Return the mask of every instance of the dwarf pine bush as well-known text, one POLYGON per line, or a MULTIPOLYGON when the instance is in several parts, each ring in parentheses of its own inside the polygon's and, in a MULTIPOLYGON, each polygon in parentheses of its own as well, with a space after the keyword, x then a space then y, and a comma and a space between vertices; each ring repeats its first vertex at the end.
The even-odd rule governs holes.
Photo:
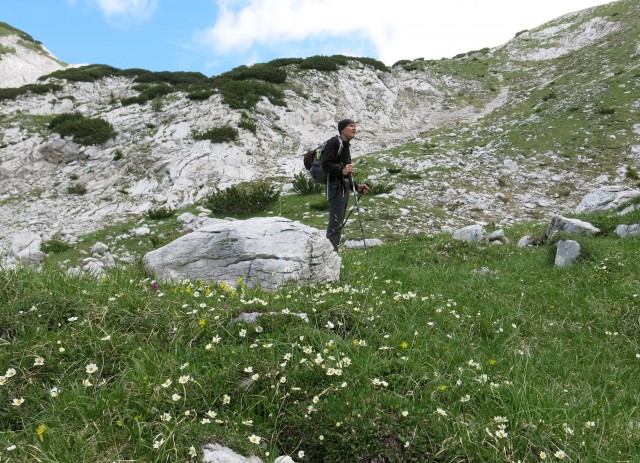
POLYGON ((284 99, 284 92, 274 84, 252 80, 233 80, 216 78, 213 84, 222 96, 223 102, 234 109, 252 109, 262 97, 266 97, 272 104, 280 106, 286 106, 284 99))
POLYGON ((252 66, 240 66, 220 75, 221 78, 226 78, 234 80, 246 80, 250 79, 261 80, 265 82, 269 82, 275 84, 281 84, 286 81, 287 73, 286 71, 270 64, 263 64, 259 63, 252 66))
POLYGON ((83 184, 79 183, 75 183, 68 186, 67 191, 70 194, 78 195, 82 195, 86 194, 87 190, 86 186, 83 184))
POLYGON ((62 136, 73 136, 74 141, 83 145, 97 145, 103 143, 117 135, 111 124, 100 118, 88 118, 79 113, 65 113, 54 117, 49 123, 48 127, 51 131, 59 134, 62 136))
POLYGON ((62 86, 54 83, 47 83, 45 84, 28 84, 18 88, 0 88, 0 100, 15 100, 19 96, 27 94, 38 94, 53 93, 62 90, 62 86))
POLYGON ((208 140, 214 143, 219 143, 232 142, 236 140, 238 136, 238 132, 235 128, 228 126, 218 127, 212 128, 204 132, 195 134, 194 137, 197 140, 208 140))
POLYGON ((297 193, 301 195, 305 195, 318 193, 323 191, 324 185, 316 182, 308 175, 304 173, 300 173, 295 175, 292 184, 293 190, 297 193))
POLYGON ((152 220, 158 220, 168 218, 174 215, 176 211, 172 208, 167 206, 159 206, 161 207, 152 208, 147 211, 147 217, 152 220))
POLYGON ((336 71, 338 68, 338 64, 336 60, 331 57, 327 56, 316 55, 307 58, 299 65, 301 69, 314 69, 320 71, 336 71))
POLYGON ((76 82, 94 82, 103 78, 119 75, 119 69, 111 66, 100 64, 94 64, 90 65, 65 69, 55 71, 47 75, 42 76, 37 80, 46 80, 50 78, 64 79, 64 80, 76 82))
POLYGON ((215 213, 222 213, 239 214, 252 213, 262 211, 270 205, 275 203, 280 196, 280 192, 275 185, 264 181, 257 181, 231 186, 222 190, 217 190, 206 198, 205 203, 206 207, 215 213))

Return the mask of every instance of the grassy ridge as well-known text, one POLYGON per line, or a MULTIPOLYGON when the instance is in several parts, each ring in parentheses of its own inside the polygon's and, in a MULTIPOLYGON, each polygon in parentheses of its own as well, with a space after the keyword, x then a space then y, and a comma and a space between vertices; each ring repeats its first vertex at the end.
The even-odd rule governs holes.
MULTIPOLYGON (((188 461, 203 443, 213 440, 271 462, 276 455, 289 454, 297 461, 330 462, 343 461, 541 461, 634 461, 640 441, 636 379, 639 362, 637 312, 639 283, 637 269, 638 238, 620 239, 610 233, 582 240, 585 260, 569 268, 557 269, 552 266, 553 247, 479 246, 452 241, 448 236, 419 237, 366 251, 343 253, 344 267, 340 284, 303 288, 288 287, 274 293, 200 283, 156 285, 137 267, 120 270, 101 280, 68 276, 56 265, 39 272, 27 270, 0 273, 0 374, 0 450, 3 461, 188 461), (232 322, 242 311, 267 313, 254 324, 232 322), (307 314, 308 323, 295 315, 307 314)), ((615 222, 633 223, 634 216, 597 216, 593 222, 609 231, 615 222)), ((514 241, 524 230, 506 231, 514 241)), ((529 225, 531 233, 540 233, 539 225, 529 225)))

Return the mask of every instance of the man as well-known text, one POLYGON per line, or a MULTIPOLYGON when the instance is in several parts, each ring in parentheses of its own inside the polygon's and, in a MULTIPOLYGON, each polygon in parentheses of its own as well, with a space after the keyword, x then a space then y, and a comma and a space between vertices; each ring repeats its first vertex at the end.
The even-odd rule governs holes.
MULTIPOLYGON (((355 136, 357 131, 355 122, 350 119, 343 119, 338 124, 338 130, 339 136, 329 140, 324 150, 322 166, 327 175, 327 198, 329 202, 329 217, 326 235, 337 253, 340 241, 344 218, 346 213, 349 195, 353 187, 353 180, 352 175, 355 170, 351 161, 350 148, 350 142, 355 136), (342 149, 340 147, 342 141, 342 149)), ((370 190, 366 184, 357 184, 356 188, 359 194, 365 194, 370 190)))

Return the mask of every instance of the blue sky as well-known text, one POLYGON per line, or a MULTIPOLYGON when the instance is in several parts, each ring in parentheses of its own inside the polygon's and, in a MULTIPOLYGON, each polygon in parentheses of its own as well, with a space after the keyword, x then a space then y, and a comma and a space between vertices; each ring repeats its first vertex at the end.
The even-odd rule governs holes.
POLYGON ((253 0, 3 0, 0 10, 0 20, 26 32, 41 42, 60 60, 73 64, 106 64, 120 68, 142 68, 154 71, 197 71, 209 76, 219 74, 237 66, 269 61, 276 58, 339 54, 374 58, 390 65, 401 59, 438 59, 477 49, 502 45, 520 31, 533 28, 566 13, 612 2, 604 0, 253 0))

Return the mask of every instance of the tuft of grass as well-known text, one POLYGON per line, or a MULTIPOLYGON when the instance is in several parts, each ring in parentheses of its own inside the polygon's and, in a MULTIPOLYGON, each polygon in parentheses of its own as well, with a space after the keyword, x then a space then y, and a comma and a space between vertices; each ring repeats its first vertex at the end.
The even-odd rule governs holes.
POLYGON ((46 253, 53 253, 58 254, 69 250, 71 247, 68 243, 57 238, 53 238, 41 244, 41 250, 46 253))

